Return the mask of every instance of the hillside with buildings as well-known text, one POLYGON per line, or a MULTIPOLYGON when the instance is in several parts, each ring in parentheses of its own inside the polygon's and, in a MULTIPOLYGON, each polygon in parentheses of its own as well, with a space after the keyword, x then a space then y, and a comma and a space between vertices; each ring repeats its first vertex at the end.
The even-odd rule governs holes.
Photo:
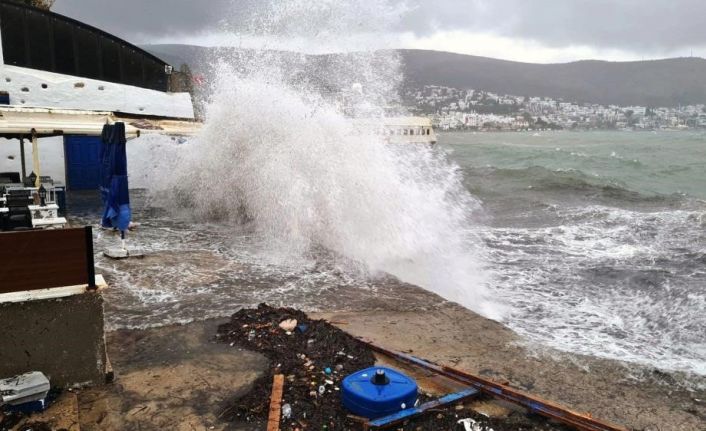
MULTIPOLYGON (((563 64, 529 64, 434 51, 400 50, 405 75, 399 100, 406 108, 417 114, 432 117, 439 127, 447 129, 502 130, 545 129, 681 129, 706 127, 706 60, 698 58, 684 58, 637 62, 620 62, 585 61, 563 64)), ((199 82, 207 81, 214 60, 225 56, 247 61, 256 55, 254 51, 231 48, 211 48, 183 45, 151 45, 144 48, 177 67, 186 63, 199 82)), ((343 54, 309 55, 281 52, 281 56, 292 66, 292 80, 304 78, 329 92, 339 92, 326 79, 326 65, 335 63, 331 58, 343 54)))
POLYGON ((706 60, 701 58, 679 58, 648 61, 626 62, 583 61, 561 64, 532 64, 435 51, 401 50, 408 85, 415 88, 431 85, 463 89, 480 89, 500 94, 513 94, 522 96, 547 97, 580 103, 627 106, 632 105, 673 107, 706 103, 706 60))
POLYGON ((443 129, 492 130, 578 129, 584 130, 595 129, 620 130, 625 129, 636 130, 683 129, 706 128, 706 106, 702 104, 673 107, 653 107, 637 105, 623 106, 573 102, 547 97, 532 97, 502 94, 481 90, 452 88, 440 86, 429 85, 418 88, 408 88, 403 94, 403 100, 416 114, 432 117, 436 126, 443 129))

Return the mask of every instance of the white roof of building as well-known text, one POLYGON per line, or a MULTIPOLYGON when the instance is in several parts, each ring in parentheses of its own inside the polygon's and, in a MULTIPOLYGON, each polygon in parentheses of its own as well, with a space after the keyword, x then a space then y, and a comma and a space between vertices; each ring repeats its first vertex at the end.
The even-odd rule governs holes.
POLYGON ((409 116, 407 117, 391 117, 358 119, 357 121, 363 124, 370 125, 397 126, 420 127, 432 127, 431 119, 424 117, 419 117, 409 116))
POLYGON ((133 86, 67 75, 8 65, 0 64, 0 79, 4 80, 2 90, 8 92, 10 106, 75 109, 81 110, 121 112, 142 116, 157 116, 167 118, 194 119, 194 111, 191 96, 187 93, 169 93, 133 86))
POLYGON ((201 122, 145 118, 138 118, 122 117, 118 114, 110 112, 63 109, 35 108, 23 108, 7 106, 0 108, 0 136, 30 135, 35 132, 38 136, 69 135, 88 135, 97 136, 101 134, 103 126, 107 123, 124 122, 126 126, 126 135, 131 138, 147 134, 160 134, 180 136, 188 136, 196 134, 202 126, 201 122))

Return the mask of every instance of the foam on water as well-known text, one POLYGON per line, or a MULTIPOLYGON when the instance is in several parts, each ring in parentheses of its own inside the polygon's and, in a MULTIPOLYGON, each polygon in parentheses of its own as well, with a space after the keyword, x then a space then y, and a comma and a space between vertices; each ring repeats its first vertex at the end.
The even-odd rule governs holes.
MULTIPOLYGON (((479 205, 464 187, 458 167, 448 161, 444 153, 424 146, 389 146, 372 130, 359 130, 350 115, 361 117, 380 116, 386 106, 394 101, 400 75, 398 57, 393 53, 369 52, 374 47, 366 46, 326 67, 326 82, 341 87, 352 85, 362 90, 345 116, 339 107, 312 83, 316 80, 291 81, 288 62, 266 52, 244 64, 221 58, 203 130, 191 143, 179 147, 173 158, 161 161, 151 182, 154 199, 164 205, 185 210, 197 219, 246 224, 267 242, 268 258, 288 262, 312 258, 320 248, 341 256, 340 262, 349 271, 374 277, 385 272, 426 288, 488 316, 497 317, 498 312, 488 299, 484 288, 483 247, 476 234, 472 218, 479 205)), ((253 18, 261 37, 271 31, 274 39, 304 30, 313 44, 321 37, 329 39, 332 34, 383 31, 392 10, 385 1, 337 1, 312 9, 309 2, 295 1, 281 3, 264 15, 253 18)))
POLYGON ((464 169, 467 187, 483 198, 489 216, 481 234, 490 249, 489 263, 494 273, 494 292, 511 310, 503 321, 529 339, 563 350, 639 363, 663 369, 706 374, 706 316, 706 200, 706 167, 702 133, 665 134, 661 135, 599 132, 583 133, 560 132, 530 140, 529 134, 441 135, 440 143, 453 149, 453 157, 464 169))
POLYGON ((591 206, 566 210, 561 216, 575 222, 560 226, 531 228, 496 228, 486 232, 500 280, 496 293, 513 307, 506 321, 521 334, 563 350, 658 366, 667 369, 690 371, 705 375, 706 340, 702 331, 706 324, 706 290, 702 287, 706 279, 704 250, 693 252, 687 249, 689 238, 698 240, 703 228, 703 211, 678 211, 647 213, 591 206))
MULTIPOLYGON (((218 59, 204 132, 187 143, 144 139, 130 156, 132 185, 150 185, 150 203, 169 209, 166 215, 144 214, 140 238, 151 254, 142 262, 97 260, 97 267, 120 287, 107 291, 108 321, 113 327, 150 325, 229 314, 234 308, 264 302, 313 309, 327 308, 416 307, 436 301, 434 296, 380 277, 384 271, 505 323, 528 338, 564 350, 705 374, 706 340, 703 333, 706 302, 704 202, 688 206, 679 190, 704 199, 701 137, 670 159, 660 141, 644 146, 626 136, 593 134, 589 144, 581 144, 584 134, 487 135, 504 142, 491 142, 475 151, 464 151, 465 134, 450 156, 443 148, 388 145, 370 131, 356 128, 352 117, 379 117, 394 102, 400 77, 399 57, 389 52, 370 53, 374 47, 350 42, 376 39, 348 37, 340 48, 352 54, 328 59, 319 76, 306 75, 296 61, 266 51, 245 57, 218 59), (339 105, 326 94, 331 88, 360 89, 344 115, 339 105), (485 200, 484 211, 469 190, 485 200), (488 300, 489 292, 509 309, 488 300), (465 176, 451 158, 464 167, 465 176)), ((252 17, 252 33, 270 49, 287 39, 332 45, 336 34, 375 34, 394 22, 395 11, 383 0, 326 1, 315 5, 301 0, 277 3, 268 13, 252 17)), ((98 236, 99 247, 111 239, 98 236)))

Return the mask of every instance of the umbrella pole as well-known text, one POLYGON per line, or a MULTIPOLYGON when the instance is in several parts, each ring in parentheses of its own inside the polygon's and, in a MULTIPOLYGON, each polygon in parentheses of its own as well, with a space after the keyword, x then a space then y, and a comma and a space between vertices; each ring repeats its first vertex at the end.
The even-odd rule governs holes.
POLYGON ((33 169, 35 173, 36 177, 34 186, 38 188, 41 182, 40 175, 41 175, 40 170, 40 164, 39 159, 38 146, 37 137, 35 131, 32 134, 32 142, 33 164, 33 169))
POLYGON ((25 147, 24 142, 24 136, 20 136, 19 141, 20 139, 20 147, 21 165, 21 169, 22 181, 23 185, 27 177, 26 172, 25 147))
POLYGON ((126 246, 125 231, 123 230, 120 231, 121 237, 121 245, 123 250, 127 250, 126 246))

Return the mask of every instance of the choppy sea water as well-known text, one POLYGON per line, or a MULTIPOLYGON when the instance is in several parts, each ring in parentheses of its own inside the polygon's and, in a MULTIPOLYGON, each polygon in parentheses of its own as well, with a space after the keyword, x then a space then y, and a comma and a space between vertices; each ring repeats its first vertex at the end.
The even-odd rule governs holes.
MULTIPOLYGON (((637 362, 667 369, 706 373, 706 149, 706 135, 695 133, 559 133, 476 134, 464 133, 441 134, 439 148, 462 170, 465 187, 483 203, 474 228, 486 247, 487 286, 506 311, 502 321, 528 339, 566 351, 637 362)), ((345 257, 320 249, 294 260, 280 257, 261 236, 245 225, 200 222, 155 208, 142 192, 132 194, 136 220, 142 226, 129 237, 148 254, 143 260, 112 261, 97 255, 97 266, 113 285, 107 294, 107 318, 110 327, 139 327, 227 315, 239 307, 268 302, 311 310, 404 309, 434 308, 443 302, 437 296, 389 278, 373 278, 353 270, 345 257)), ((92 196, 83 196, 75 202, 79 221, 93 223, 99 209, 92 196)), ((118 241, 111 232, 96 230, 96 252, 118 241)))
POLYGON ((488 244, 494 291, 511 310, 504 323, 528 338, 563 350, 706 374, 706 133, 686 133, 565 132, 532 134, 442 134, 441 145, 451 151, 453 159, 463 168, 466 187, 484 202, 485 218, 481 228, 484 241, 488 244))

